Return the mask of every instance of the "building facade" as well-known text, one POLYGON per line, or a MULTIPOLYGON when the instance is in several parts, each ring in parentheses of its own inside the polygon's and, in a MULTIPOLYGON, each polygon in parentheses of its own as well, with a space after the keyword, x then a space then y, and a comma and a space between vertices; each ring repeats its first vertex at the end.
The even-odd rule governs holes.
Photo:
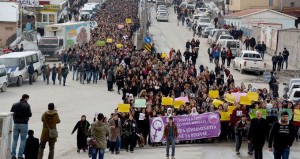
MULTIPOLYGON (((270 9, 279 10, 280 8, 280 0, 229 0, 229 12, 235 12, 247 9, 270 9)), ((296 1, 298 0, 293 0, 296 1)))

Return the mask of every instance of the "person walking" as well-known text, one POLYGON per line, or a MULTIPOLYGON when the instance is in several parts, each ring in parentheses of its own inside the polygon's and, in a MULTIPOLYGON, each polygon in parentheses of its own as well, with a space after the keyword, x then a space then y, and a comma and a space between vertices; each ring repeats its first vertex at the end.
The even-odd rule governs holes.
POLYGON ((34 72, 34 67, 32 62, 31 62, 28 68, 29 80, 29 84, 32 85, 33 84, 34 72))
POLYGON ((122 127, 122 125, 117 113, 115 113, 114 112, 113 117, 109 122, 110 130, 109 137, 110 145, 111 143, 110 148, 111 154, 114 154, 114 152, 117 154, 121 153, 120 152, 119 147, 120 143, 120 139, 122 127))
POLYGON ((262 59, 264 59, 264 55, 267 49, 266 44, 264 42, 263 40, 261 46, 262 44, 262 59))
POLYGON ((254 37, 252 37, 249 41, 251 51, 254 51, 254 47, 256 46, 256 41, 254 37))
POLYGON ((99 113, 97 116, 97 121, 94 122, 91 126, 91 135, 96 141, 95 146, 94 144, 91 148, 92 159, 97 159, 97 155, 99 152, 99 159, 104 159, 104 154, 107 144, 106 136, 109 132, 109 127, 107 121, 107 120, 102 113, 99 113))
POLYGON ((54 64, 51 70, 52 76, 53 85, 55 85, 56 78, 58 70, 55 63, 54 64))
POLYGON ((68 73, 69 73, 69 70, 66 62, 63 67, 61 72, 63 79, 63 86, 65 86, 68 73))
POLYGON ((294 141, 295 137, 296 134, 294 125, 290 122, 289 121, 289 116, 288 112, 285 111, 281 112, 281 117, 279 121, 274 122, 271 128, 269 137, 268 141, 268 145, 269 151, 273 151, 274 157, 274 159, 287 159, 289 158, 290 148, 292 145, 294 141))
POLYGON ((128 152, 128 146, 130 151, 132 153, 133 153, 135 145, 136 145, 136 134, 139 134, 137 124, 135 120, 133 118, 132 114, 130 114, 128 119, 124 122, 123 128, 123 132, 122 136, 124 139, 124 143, 126 151, 128 152))
POLYGON ((44 82, 46 82, 46 70, 47 66, 45 62, 44 62, 41 68, 43 79, 44 82))
POLYGON ((283 55, 282 57, 281 52, 279 52, 279 55, 277 57, 277 71, 281 71, 280 70, 282 66, 283 60, 283 55))
POLYGON ((76 80, 77 82, 78 78, 78 69, 79 65, 77 61, 74 61, 72 64, 73 72, 73 76, 72 80, 76 80))
POLYGON ((225 61, 227 56, 227 52, 224 46, 223 49, 221 52, 222 65, 225 65, 225 61))
POLYGON ((61 85, 62 77, 62 68, 61 63, 57 64, 59 65, 57 68, 57 75, 59 83, 59 85, 61 85))
POLYGON ((53 136, 51 136, 49 132, 50 130, 54 130, 56 129, 56 125, 60 123, 60 119, 56 109, 55 108, 54 103, 49 103, 48 106, 48 111, 44 112, 42 116, 42 118, 43 126, 40 140, 40 144, 38 156, 38 159, 43 159, 44 151, 47 141, 49 145, 49 152, 48 159, 54 159, 54 154, 55 142, 57 141, 57 137, 53 136))
POLYGON ((246 50, 249 50, 250 42, 250 40, 248 36, 247 36, 243 43, 244 45, 245 43, 246 50))
POLYGON ((232 56, 232 52, 230 48, 231 47, 228 47, 227 52, 227 68, 229 68, 231 63, 232 56))
POLYGON ((272 68, 273 72, 276 71, 277 61, 278 63, 277 56, 277 55, 275 51, 273 56, 272 57, 273 70, 272 68))
POLYGON ((17 156, 19 159, 23 159, 23 155, 25 147, 26 137, 28 129, 28 122, 30 117, 32 117, 32 114, 30 105, 28 104, 29 96, 30 95, 24 94, 23 93, 22 97, 19 102, 18 102, 14 104, 13 105, 10 111, 14 113, 13 116, 14 125, 13 128, 13 139, 11 153, 12 159, 17 159, 17 156), (16 152, 16 151, 19 138, 20 135, 20 142, 18 154, 16 152))
POLYGON ((97 84, 99 72, 99 68, 97 62, 94 62, 91 68, 91 70, 93 78, 93 84, 97 84))
POLYGON ((107 83, 108 91, 115 91, 113 90, 114 76, 113 67, 112 67, 108 70, 107 77, 107 83))
POLYGON ((87 144, 88 130, 90 126, 90 123, 86 120, 86 116, 84 115, 82 115, 81 118, 81 120, 77 122, 77 123, 74 128, 71 134, 73 134, 77 129, 77 151, 79 154, 81 149, 85 152, 87 149, 87 144))
POLYGON ((239 150, 240 150, 243 139, 243 136, 245 136, 247 128, 246 125, 246 116, 244 114, 241 116, 241 120, 237 122, 239 123, 236 124, 235 132, 236 144, 236 154, 240 154, 239 150))
POLYGON ((28 133, 28 137, 26 141, 24 153, 25 157, 25 159, 38 159, 39 143, 39 139, 34 137, 34 132, 33 130, 29 130, 28 133))
POLYGON ((84 80, 85 68, 84 62, 81 62, 78 68, 79 76, 81 85, 82 84, 84 84, 84 80))
POLYGON ((175 140, 176 140, 178 136, 178 132, 176 124, 173 121, 173 117, 171 116, 169 117, 168 118, 168 123, 169 124, 165 125, 163 136, 166 140, 166 158, 169 159, 169 151, 170 145, 171 143, 172 147, 171 159, 175 159, 175 140))
POLYGON ((262 159, 263 157, 263 152, 262 150, 266 140, 268 133, 269 128, 268 130, 269 125, 266 119, 262 118, 262 113, 259 109, 257 112, 256 110, 256 118, 253 118, 251 121, 248 134, 248 143, 252 143, 253 147, 254 147, 255 159, 262 159))
POLYGON ((282 66, 281 66, 283 70, 283 66, 285 62, 286 64, 286 70, 288 67, 288 62, 289 52, 285 47, 283 53, 282 51, 283 59, 282 66))
POLYGON ((117 75, 116 76, 116 81, 118 89, 118 94, 120 94, 121 87, 122 89, 124 86, 124 76, 121 71, 118 71, 117 75))
POLYGON ((49 81, 51 70, 51 69, 49 65, 50 64, 47 64, 45 70, 46 77, 47 85, 49 85, 49 81))

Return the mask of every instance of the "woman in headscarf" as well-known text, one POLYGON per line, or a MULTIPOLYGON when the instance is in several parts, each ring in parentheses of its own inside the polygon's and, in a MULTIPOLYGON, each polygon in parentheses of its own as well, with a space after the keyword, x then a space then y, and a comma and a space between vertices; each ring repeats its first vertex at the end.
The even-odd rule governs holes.
POLYGON ((198 115, 199 114, 196 109, 197 108, 193 107, 191 112, 190 115, 198 115))
POLYGON ((74 128, 72 132, 72 135, 77 129, 77 151, 79 154, 81 149, 85 152, 87 149, 87 138, 88 134, 87 133, 90 126, 90 123, 86 120, 86 116, 84 115, 82 115, 81 118, 81 120, 77 122, 77 123, 74 128))

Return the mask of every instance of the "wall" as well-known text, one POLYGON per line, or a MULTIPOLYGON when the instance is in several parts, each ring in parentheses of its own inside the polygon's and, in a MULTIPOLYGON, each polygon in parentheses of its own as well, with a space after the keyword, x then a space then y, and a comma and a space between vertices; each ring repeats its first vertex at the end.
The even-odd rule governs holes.
POLYGON ((230 11, 240 11, 241 9, 241 1, 239 0, 230 0, 229 6, 228 6, 230 11))
POLYGON ((278 51, 279 52, 283 51, 283 48, 286 47, 290 54, 288 63, 293 66, 299 69, 300 69, 300 64, 299 59, 300 61, 300 55, 299 51, 300 47, 300 30, 292 29, 288 29, 290 30, 279 30, 278 35, 278 41, 277 45, 278 51))
POLYGON ((232 4, 233 5, 229 5, 229 10, 232 11, 238 11, 246 9, 254 8, 263 9, 273 9, 278 10, 280 5, 280 0, 273 0, 273 6, 269 6, 269 0, 231 0, 232 4))
POLYGON ((6 43, 6 39, 12 35, 16 33, 16 25, 18 25, 14 22, 0 22, 0 34, 1 32, 0 37, 0 47, 5 47, 6 43))
POLYGON ((282 3, 283 7, 291 7, 290 3, 291 5, 291 2, 294 2, 294 7, 300 7, 300 1, 298 0, 282 0, 282 3))

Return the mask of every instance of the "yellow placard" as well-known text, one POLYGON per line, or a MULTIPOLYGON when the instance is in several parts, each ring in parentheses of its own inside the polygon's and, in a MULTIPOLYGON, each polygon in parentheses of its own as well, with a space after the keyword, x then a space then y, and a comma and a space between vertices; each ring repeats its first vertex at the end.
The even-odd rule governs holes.
POLYGON ((228 106, 228 113, 231 114, 232 114, 233 110, 236 109, 236 106, 228 106))
POLYGON ((118 112, 129 112, 130 110, 130 104, 119 104, 118 107, 118 112))
POLYGON ((226 101, 230 103, 235 103, 236 99, 235 96, 234 96, 230 94, 226 94, 225 98, 225 102, 226 101))
POLYGON ((250 100, 254 101, 258 101, 258 98, 259 96, 257 92, 247 92, 247 95, 246 95, 250 100))
POLYGON ((225 103, 223 101, 216 99, 211 103, 216 107, 220 106, 218 105, 223 105, 225 103))
POLYGON ((219 98, 219 90, 210 90, 209 93, 209 97, 213 99, 219 98))
POLYGON ((294 121, 299 122, 300 122, 300 110, 296 109, 294 109, 294 121))
POLYGON ((163 58, 167 57, 167 54, 166 53, 162 53, 161 56, 161 58, 163 58))
POLYGON ((179 109, 181 105, 185 105, 185 101, 181 100, 176 100, 178 101, 174 101, 174 108, 179 109))
POLYGON ((117 49, 118 48, 122 48, 124 46, 121 44, 116 44, 117 49))
POLYGON ((229 112, 220 112, 221 117, 220 120, 221 121, 229 121, 230 120, 230 116, 229 112))
POLYGON ((130 18, 126 18, 126 20, 125 20, 127 24, 131 24, 132 23, 132 19, 130 18))
POLYGON ((240 96, 240 104, 247 105, 251 105, 251 100, 246 96, 240 96))
POLYGON ((173 105, 173 98, 169 97, 162 97, 162 105, 173 105))
POLYGON ((111 38, 107 38, 106 41, 108 43, 112 43, 112 39, 111 38))

